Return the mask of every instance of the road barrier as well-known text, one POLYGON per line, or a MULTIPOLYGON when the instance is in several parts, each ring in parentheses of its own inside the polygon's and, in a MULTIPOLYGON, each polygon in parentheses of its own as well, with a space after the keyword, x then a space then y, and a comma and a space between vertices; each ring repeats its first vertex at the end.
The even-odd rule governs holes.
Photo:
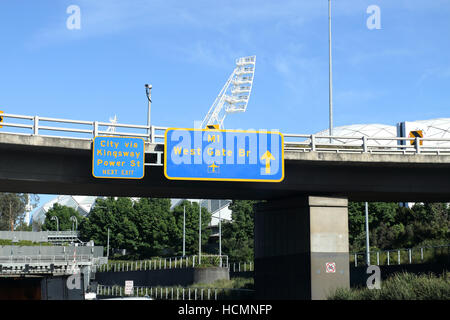
MULTIPOLYGON (((450 155, 450 138, 392 137, 373 137, 361 136, 357 137, 339 136, 330 136, 310 134, 296 134, 284 133, 284 151, 307 152, 340 153, 398 154, 450 155)), ((139 125, 65 119, 34 116, 19 115, 4 113, 2 126, 13 131, 0 130, 0 132, 16 134, 77 139, 90 140, 99 135, 130 137, 141 137, 154 144, 163 144, 166 127, 150 125, 139 125)), ((157 165, 162 165, 159 161, 157 165)))

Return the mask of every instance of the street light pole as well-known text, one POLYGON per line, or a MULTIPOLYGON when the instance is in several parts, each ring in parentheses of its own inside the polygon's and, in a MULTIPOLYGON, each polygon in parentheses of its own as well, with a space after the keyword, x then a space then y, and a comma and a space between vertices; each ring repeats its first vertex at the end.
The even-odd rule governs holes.
MULTIPOLYGON (((332 61, 331 36, 331 0, 328 0, 328 7, 329 33, 329 135, 332 136, 333 134, 333 108, 332 87, 332 61)), ((330 137, 330 142, 332 142, 331 138, 330 137)))
MULTIPOLYGON (((76 231, 77 229, 77 218, 75 216, 71 216, 70 220, 74 222, 75 222, 75 230, 73 230, 71 231, 76 231)), ((73 223, 72 225, 72 229, 73 229, 73 223)))
POLYGON ((53 216, 51 219, 51 221, 56 220, 57 228, 57 233, 59 230, 59 221, 57 216, 53 216))

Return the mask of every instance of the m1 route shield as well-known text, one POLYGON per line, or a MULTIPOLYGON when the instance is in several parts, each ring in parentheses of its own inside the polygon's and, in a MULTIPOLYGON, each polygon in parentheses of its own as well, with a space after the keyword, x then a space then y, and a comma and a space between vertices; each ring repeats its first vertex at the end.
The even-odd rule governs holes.
POLYGON ((281 182, 284 178, 284 141, 281 133, 272 131, 226 130, 168 128, 165 133, 164 168, 164 173, 167 179, 178 180, 231 181, 256 182, 281 182))

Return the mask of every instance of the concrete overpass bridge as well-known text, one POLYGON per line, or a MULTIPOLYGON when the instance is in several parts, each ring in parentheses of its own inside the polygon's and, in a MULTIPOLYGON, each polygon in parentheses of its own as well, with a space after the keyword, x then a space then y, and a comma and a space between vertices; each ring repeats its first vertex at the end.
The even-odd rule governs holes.
POLYGON ((260 298, 293 298, 320 299, 325 297, 328 291, 336 287, 349 285, 347 200, 366 201, 450 201, 450 147, 436 147, 431 141, 450 143, 450 139, 346 137, 317 137, 313 135, 285 134, 285 179, 279 183, 184 181, 167 180, 163 173, 163 127, 129 125, 22 116, 5 114, 4 118, 32 122, 27 124, 10 121, 2 123, 3 127, 13 128, 13 132, 0 132, 0 191, 7 192, 45 193, 84 195, 226 199, 263 199, 268 201, 259 205, 255 215, 255 286, 260 298), (92 175, 92 138, 98 135, 137 136, 146 138, 146 170, 144 180, 95 179, 92 175), (120 128, 122 132, 101 131, 102 127, 120 128), (330 263, 335 265, 334 272, 328 272, 325 266, 330 263), (336 141, 351 139, 354 143, 345 145, 336 141), (43 135, 43 132, 58 132, 59 136, 43 135), (41 124, 46 122, 59 123, 59 127, 41 124), (88 127, 83 130, 73 125, 88 127), (406 143, 399 145, 398 140, 406 143), (80 138, 76 134, 85 135, 80 138))

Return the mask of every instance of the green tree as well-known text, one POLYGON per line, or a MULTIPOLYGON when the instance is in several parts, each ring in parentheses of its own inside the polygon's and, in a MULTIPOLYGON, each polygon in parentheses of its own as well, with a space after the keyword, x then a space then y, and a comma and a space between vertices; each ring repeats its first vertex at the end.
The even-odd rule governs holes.
POLYGON ((134 211, 133 204, 130 198, 123 197, 116 199, 111 197, 104 199, 98 198, 95 205, 91 210, 88 216, 88 219, 84 220, 80 226, 80 236, 83 241, 93 240, 96 245, 103 245, 106 250, 108 234, 108 229, 110 229, 110 251, 112 248, 121 249, 125 249, 128 251, 130 258, 136 258, 139 245, 139 233, 138 228, 133 220, 134 216, 134 211))
POLYGON ((223 232, 222 241, 223 250, 224 254, 228 254, 231 261, 252 261, 254 257, 254 205, 259 201, 247 200, 233 200, 229 207, 232 212, 232 222, 223 224, 222 229, 223 232))
POLYGON ((52 221, 52 217, 56 216, 58 219, 59 231, 67 231, 71 230, 75 227, 73 221, 71 221, 71 217, 73 216, 77 217, 78 229, 85 218, 81 216, 79 212, 72 208, 55 203, 52 208, 49 209, 46 214, 46 217, 42 226, 43 231, 57 231, 57 224, 56 219, 52 221))
MULTIPOLYGON (((400 207, 397 203, 381 203, 375 202, 369 204, 369 220, 370 240, 371 248, 376 249, 390 249, 406 247, 413 247, 424 243, 431 244, 444 244, 448 243, 450 222, 450 212, 447 204, 443 203, 434 203, 416 204, 411 208, 400 207)), ((365 248, 365 214, 364 203, 349 202, 349 229, 350 251, 363 251, 365 248)))
MULTIPOLYGON (((171 245, 174 249, 175 255, 182 255, 183 237, 183 209, 185 206, 186 218, 186 255, 191 255, 198 254, 199 242, 199 204, 196 202, 192 202, 185 200, 173 209, 172 215, 175 219, 175 223, 171 233, 172 237, 171 241, 171 245)), ((202 207, 201 210, 201 221, 202 223, 201 227, 202 231, 201 235, 202 247, 202 251, 209 239, 211 231, 208 227, 211 221, 211 213, 206 208, 202 207)))
POLYGON ((142 198, 134 204, 134 214, 132 218, 138 229, 139 237, 138 250, 141 257, 147 257, 161 255, 169 255, 173 254, 172 243, 174 236, 175 217, 171 214, 170 209, 171 204, 170 199, 162 199, 142 198))
MULTIPOLYGON (((397 203, 369 202, 368 204, 369 218, 369 226, 372 233, 371 236, 371 246, 386 246, 399 235, 394 231, 400 227, 396 221, 397 211, 399 207, 397 203), (385 231, 376 237, 375 235, 378 228, 385 231)), ((365 202, 349 202, 348 210, 349 228, 349 235, 350 251, 360 251, 365 249, 365 202)))
POLYGON ((20 225, 24 223, 24 219, 27 207, 27 205, 31 205, 29 209, 35 208, 40 198, 36 195, 20 193, 0 193, 0 230, 15 230, 16 225, 20 225))
POLYGON ((15 231, 32 231, 32 227, 31 223, 30 225, 26 224, 28 223, 22 222, 16 226, 15 231))

